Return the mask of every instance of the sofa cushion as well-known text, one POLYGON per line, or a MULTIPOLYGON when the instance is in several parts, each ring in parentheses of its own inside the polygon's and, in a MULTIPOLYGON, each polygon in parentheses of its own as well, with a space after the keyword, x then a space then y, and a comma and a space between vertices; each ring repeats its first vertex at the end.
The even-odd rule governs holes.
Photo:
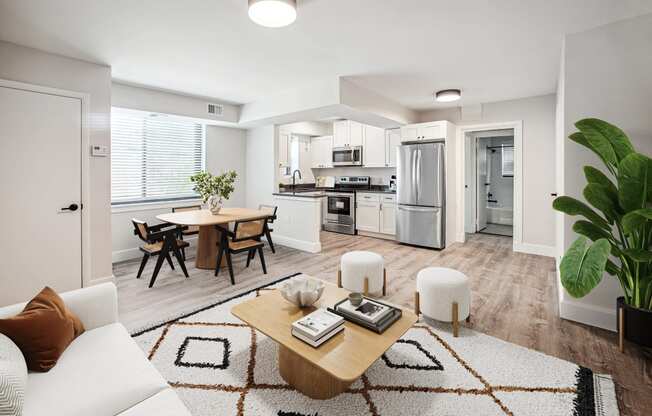
POLYGON ((0 333, 0 415, 18 415, 22 414, 25 392, 27 381, 27 369, 26 362, 19 348, 15 345, 11 339, 0 333))
POLYGON ((28 389, 24 409, 24 416, 48 415, 85 416, 113 416, 126 410, 167 388, 168 384, 150 363, 122 325, 116 323, 85 332, 74 341, 62 355, 56 367, 46 373, 28 373, 28 389))
POLYGON ((71 342, 85 330, 78 317, 68 309, 59 295, 49 287, 45 288, 33 298, 18 315, 4 319, 0 319, 0 332, 9 337, 20 349, 25 357, 28 369, 35 371, 48 371, 56 365, 58 359, 71 342))
POLYGON ((191 414, 171 387, 140 403, 128 410, 120 414, 119 416, 150 416, 154 415, 159 416, 190 416, 191 414))

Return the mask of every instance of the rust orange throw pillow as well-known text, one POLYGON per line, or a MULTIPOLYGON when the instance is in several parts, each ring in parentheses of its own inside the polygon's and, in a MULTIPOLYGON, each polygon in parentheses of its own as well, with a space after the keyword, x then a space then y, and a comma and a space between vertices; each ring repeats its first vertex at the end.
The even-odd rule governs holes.
POLYGON ((25 357, 29 371, 46 372, 56 365, 60 356, 71 342, 85 330, 79 318, 68 309, 59 295, 49 287, 45 287, 42 291, 27 304, 21 313, 13 317, 5 319, 0 319, 0 332, 10 338, 19 348, 25 357))

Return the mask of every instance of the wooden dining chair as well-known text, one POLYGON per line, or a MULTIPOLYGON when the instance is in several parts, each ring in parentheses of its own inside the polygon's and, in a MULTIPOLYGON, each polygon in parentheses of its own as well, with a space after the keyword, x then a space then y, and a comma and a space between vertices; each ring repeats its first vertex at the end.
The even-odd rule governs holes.
POLYGON ((131 219, 134 226, 134 234, 138 236, 145 244, 139 248, 144 254, 136 278, 140 278, 145 267, 150 257, 158 254, 158 258, 149 284, 149 288, 153 287, 161 267, 165 259, 174 271, 174 266, 170 254, 171 251, 176 258, 186 278, 189 277, 182 254, 179 250, 189 246, 189 243, 177 239, 183 227, 167 223, 151 226, 149 226, 146 222, 135 219, 131 219))
MULTIPOLYGON (((187 226, 186 229, 182 230, 180 234, 180 240, 184 240, 184 237, 186 237, 199 234, 199 226, 187 226)), ((172 207, 172 213, 200 210, 202 209, 201 205, 193 205, 192 206, 172 207)), ((183 256, 184 262, 186 259, 185 246, 181 250, 183 256)))
POLYGON ((271 232, 273 232, 273 230, 270 226, 274 221, 277 217, 277 213, 278 207, 270 205, 260 204, 259 206, 259 210, 264 212, 269 215, 265 225, 265 236, 272 252, 275 254, 275 250, 271 236, 271 232))
POLYGON ((230 278, 233 285, 235 284, 231 255, 246 252, 248 256, 246 266, 249 267, 251 259, 255 258, 256 251, 259 254, 264 274, 267 274, 266 265, 263 252, 264 243, 259 240, 265 235, 265 228, 267 217, 261 217, 252 219, 235 222, 233 231, 222 225, 215 225, 220 235, 215 276, 218 276, 220 269, 222 257, 226 255, 226 260, 229 271, 230 278))

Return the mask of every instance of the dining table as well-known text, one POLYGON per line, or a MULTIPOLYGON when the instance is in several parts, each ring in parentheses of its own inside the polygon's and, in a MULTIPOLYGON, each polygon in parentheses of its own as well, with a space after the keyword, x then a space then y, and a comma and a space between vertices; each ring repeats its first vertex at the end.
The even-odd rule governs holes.
POLYGON ((195 264, 197 269, 215 269, 217 261, 218 244, 221 238, 217 225, 227 225, 235 222, 270 217, 269 213, 257 209, 241 208, 222 208, 218 214, 212 214, 211 211, 206 209, 182 211, 157 215, 156 218, 161 221, 181 226, 197 226, 199 231, 195 264))

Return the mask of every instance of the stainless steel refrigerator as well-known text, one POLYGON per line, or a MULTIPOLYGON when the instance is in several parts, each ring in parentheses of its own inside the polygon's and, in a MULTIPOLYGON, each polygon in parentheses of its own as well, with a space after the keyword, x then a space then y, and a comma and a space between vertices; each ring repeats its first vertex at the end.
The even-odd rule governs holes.
POLYGON ((440 249, 445 247, 445 169, 444 165, 445 147, 443 142, 432 142, 400 145, 397 150, 397 241, 404 243, 440 249))

